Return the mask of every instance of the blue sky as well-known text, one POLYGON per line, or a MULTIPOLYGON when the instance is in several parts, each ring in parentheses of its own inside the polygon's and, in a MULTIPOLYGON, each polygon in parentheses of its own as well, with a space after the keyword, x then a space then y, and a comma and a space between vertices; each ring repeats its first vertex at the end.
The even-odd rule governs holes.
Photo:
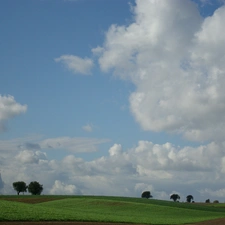
POLYGON ((2 180, 1 193, 14 193, 11 183, 18 179, 28 182, 37 180, 44 185, 44 194, 88 194, 138 196, 146 189, 151 190, 154 197, 166 200, 171 193, 177 192, 184 198, 191 191, 199 201, 209 197, 223 199, 225 189, 221 180, 225 177, 224 139, 224 104, 223 83, 225 83, 223 59, 224 40, 222 30, 225 11, 222 1, 200 1, 106 0, 23 0, 19 1, 3 0, 0 4, 0 77, 0 136, 0 160, 2 180), (12 166, 11 161, 17 161, 12 166))

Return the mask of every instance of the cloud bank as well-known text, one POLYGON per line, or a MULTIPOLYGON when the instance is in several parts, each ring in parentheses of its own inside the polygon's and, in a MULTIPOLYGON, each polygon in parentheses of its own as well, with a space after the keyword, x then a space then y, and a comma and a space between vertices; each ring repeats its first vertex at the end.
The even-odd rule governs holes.
MULTIPOLYGON (((48 151, 40 150, 31 150, 21 149, 19 145, 24 139, 11 140, 16 145, 9 146, 6 153, 0 146, 1 155, 0 160, 1 164, 2 178, 5 184, 1 191, 5 194, 14 194, 11 184, 15 181, 22 180, 28 183, 31 181, 36 180, 43 184, 44 190, 43 194, 69 194, 102 195, 129 196, 140 197, 143 190, 150 190, 155 198, 162 199, 169 199, 170 194, 174 191, 179 192, 183 200, 190 192, 194 196, 196 200, 203 201, 209 197, 219 198, 220 201, 225 200, 222 195, 225 176, 225 154, 224 150, 225 143, 218 144, 213 142, 208 144, 197 147, 179 147, 169 143, 161 144, 157 144, 147 141, 140 141, 133 148, 125 149, 119 144, 113 144, 108 150, 108 155, 87 161, 72 154, 66 156, 61 159, 48 159, 48 151), (13 161, 15 163, 5 163, 13 161)), ((41 146, 42 139, 39 141, 35 139, 33 141, 41 146)), ((6 141, 4 146, 8 145, 6 141)))

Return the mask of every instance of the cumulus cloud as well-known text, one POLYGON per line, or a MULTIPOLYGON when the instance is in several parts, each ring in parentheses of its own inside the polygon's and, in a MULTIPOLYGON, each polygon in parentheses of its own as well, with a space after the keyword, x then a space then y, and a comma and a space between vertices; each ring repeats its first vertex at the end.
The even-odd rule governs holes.
POLYGON ((194 2, 186 0, 184 1, 175 0, 171 2, 162 0, 157 1, 145 0, 137 0, 136 4, 133 8, 134 22, 126 26, 122 26, 112 25, 106 33, 104 45, 92 50, 99 53, 99 64, 102 70, 106 72, 113 70, 114 74, 122 79, 127 79, 132 81, 135 85, 136 89, 130 96, 130 109, 136 120, 144 130, 149 130, 157 132, 163 131, 181 134, 187 139, 195 141, 216 140, 222 140, 225 134, 224 128, 225 122, 225 104, 224 106, 225 95, 223 89, 225 82, 224 70, 225 72, 224 57, 225 39, 223 31, 223 22, 225 18, 225 7, 218 8, 213 15, 204 19, 200 15, 194 2))
POLYGON ((94 65, 92 60, 88 58, 85 58, 83 59, 77 56, 71 55, 63 55, 58 58, 55 58, 55 62, 61 62, 67 69, 71 71, 75 74, 79 74, 90 75, 91 73, 91 69, 92 69, 94 65))
POLYGON ((50 189, 50 194, 55 195, 59 194, 70 195, 80 194, 80 192, 76 187, 75 185, 69 184, 68 185, 58 180, 57 179, 54 183, 54 184, 51 190, 50 189))
POLYGON ((40 151, 22 150, 24 151, 19 152, 19 153, 15 158, 15 159, 20 161, 22 163, 39 163, 40 160, 46 160, 47 158, 46 154, 40 151))
POLYGON ((22 105, 16 102, 13 96, 7 95, 9 96, 4 96, 0 95, 0 131, 2 131, 6 130, 6 128, 4 122, 18 115, 26 112, 27 108, 27 106, 26 105, 22 105))
POLYGON ((119 144, 114 144, 109 150, 110 157, 111 156, 118 155, 122 153, 122 146, 119 144))

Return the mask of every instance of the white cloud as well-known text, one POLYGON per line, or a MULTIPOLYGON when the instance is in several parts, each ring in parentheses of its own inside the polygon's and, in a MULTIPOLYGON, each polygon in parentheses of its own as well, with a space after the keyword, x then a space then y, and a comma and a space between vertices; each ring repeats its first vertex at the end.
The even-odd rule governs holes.
POLYGON ((53 195, 61 194, 68 195, 80 194, 80 193, 79 189, 78 191, 75 185, 69 184, 68 185, 58 180, 57 179, 54 183, 53 187, 52 188, 49 193, 53 195))
POLYGON ((27 106, 26 105, 22 105, 16 102, 13 96, 7 95, 9 96, 4 96, 0 95, 0 123, 7 120, 12 118, 18 115, 26 112, 27 108, 27 106))
POLYGON ((92 132, 93 130, 93 125, 89 124, 87 124, 83 126, 82 129, 87 132, 92 132))
POLYGON ((97 56, 101 55, 103 52, 104 50, 105 49, 99 46, 97 46, 97 47, 92 49, 92 53, 97 56))
POLYGON ((113 70, 114 74, 122 79, 127 79, 132 81, 135 85, 136 89, 130 96, 130 109, 136 120, 144 130, 149 130, 158 132, 163 131, 181 134, 187 139, 195 141, 216 140, 223 140, 225 133, 224 129, 225 123, 225 94, 223 90, 225 83, 225 63, 224 65, 225 38, 223 30, 223 22, 225 18, 225 7, 222 7, 215 11, 214 15, 205 19, 200 16, 195 3, 191 1, 182 1, 177 0, 171 1, 157 0, 159 1, 137 0, 136 5, 133 9, 134 15, 134 22, 127 26, 122 26, 112 25, 106 34, 104 46, 96 48, 102 51, 96 51, 100 53, 99 64, 102 70, 106 72, 113 70))
POLYGON ((15 159, 20 161, 22 163, 39 163, 40 160, 46 160, 47 158, 46 153, 40 152, 42 151, 36 151, 24 150, 20 152, 19 153, 15 158, 15 159))
POLYGON ((122 153, 122 146, 119 144, 114 144, 109 150, 110 157, 111 156, 118 155, 122 153))
POLYGON ((209 195, 211 197, 220 198, 225 196, 225 190, 224 188, 217 190, 213 190, 206 188, 204 189, 203 189, 199 191, 200 193, 200 194, 208 196, 206 195, 209 195))
POLYGON ((77 56, 71 55, 63 55, 58 58, 55 59, 56 62, 60 62, 69 70, 76 74, 80 74, 89 75, 91 74, 91 69, 92 69, 94 65, 92 60, 88 58, 85 58, 83 59, 77 56))

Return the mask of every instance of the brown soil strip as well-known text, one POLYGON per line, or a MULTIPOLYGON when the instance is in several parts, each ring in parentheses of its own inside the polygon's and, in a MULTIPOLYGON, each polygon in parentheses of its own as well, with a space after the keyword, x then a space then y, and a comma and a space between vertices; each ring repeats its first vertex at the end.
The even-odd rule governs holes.
POLYGON ((1 198, 1 200, 13 201, 17 202, 21 202, 31 204, 41 203, 44 202, 57 200, 64 199, 63 197, 61 198, 48 198, 50 197, 42 198, 44 197, 40 198, 34 198, 36 197, 32 198, 32 197, 30 198, 1 198))

